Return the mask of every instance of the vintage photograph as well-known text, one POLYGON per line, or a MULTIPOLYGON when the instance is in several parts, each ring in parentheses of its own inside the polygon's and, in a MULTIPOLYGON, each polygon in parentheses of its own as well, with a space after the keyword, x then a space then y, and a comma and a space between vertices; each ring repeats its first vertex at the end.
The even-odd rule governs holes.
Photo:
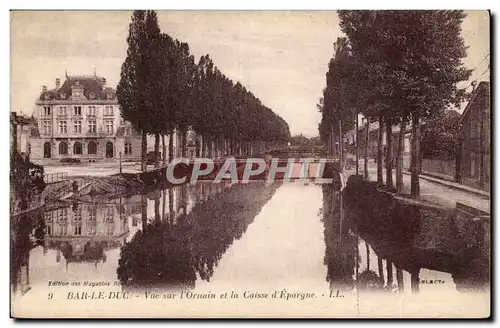
POLYGON ((199 10, 40 11, 14 10, 10 12, 10 315, 14 318, 486 318, 491 317, 491 178, 490 11, 484 10, 203 11, 199 10))

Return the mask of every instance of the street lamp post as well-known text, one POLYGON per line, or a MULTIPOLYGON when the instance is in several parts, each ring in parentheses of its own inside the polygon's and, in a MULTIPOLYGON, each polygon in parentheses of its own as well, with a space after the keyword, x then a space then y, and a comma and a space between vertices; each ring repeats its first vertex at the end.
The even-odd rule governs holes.
POLYGON ((122 173, 122 152, 119 152, 119 172, 121 176, 122 173))

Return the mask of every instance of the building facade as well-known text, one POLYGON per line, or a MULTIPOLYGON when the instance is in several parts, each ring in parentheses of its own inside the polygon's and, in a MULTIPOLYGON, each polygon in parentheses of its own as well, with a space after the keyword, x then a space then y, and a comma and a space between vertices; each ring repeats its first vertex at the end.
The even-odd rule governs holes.
MULTIPOLYGON (((368 147, 368 157, 374 159, 377 157, 379 134, 379 122, 373 122, 369 124, 368 147)), ((411 138, 411 122, 408 122, 405 131, 405 135, 403 139, 403 167, 408 169, 410 164, 411 138)), ((366 124, 364 118, 360 120, 359 131, 359 155, 361 159, 364 155, 366 138, 366 124)), ((401 129, 400 125, 396 125, 392 127, 392 151, 394 162, 396 157, 398 149, 399 134, 401 129)), ((349 146, 349 151, 355 154, 356 140, 356 130, 354 129, 346 133, 347 142, 349 146)), ((383 156, 385 157, 387 138, 387 133, 385 127, 382 132, 382 138, 383 156)))
POLYGON ((489 82, 481 81, 474 92, 470 101, 462 114, 460 121, 460 132, 457 156, 457 167, 458 179, 464 184, 474 187, 489 190, 490 180, 490 151, 491 145, 490 122, 490 86, 489 82))
POLYGON ((79 159, 83 162, 90 162, 108 159, 115 159, 121 156, 125 159, 136 160, 140 158, 141 141, 140 134, 132 128, 129 122, 124 121, 121 117, 115 89, 106 86, 106 79, 98 76, 67 76, 62 86, 58 78, 55 82, 55 88, 50 90, 43 86, 40 96, 36 103, 37 107, 34 114, 38 124, 32 129, 30 140, 31 159, 39 161, 49 161, 70 158, 79 159))

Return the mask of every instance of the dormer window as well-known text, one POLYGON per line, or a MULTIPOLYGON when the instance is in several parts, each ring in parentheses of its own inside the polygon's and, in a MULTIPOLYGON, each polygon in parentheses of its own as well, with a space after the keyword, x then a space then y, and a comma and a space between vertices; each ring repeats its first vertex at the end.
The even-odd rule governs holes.
POLYGON ((90 92, 89 95, 89 99, 96 99, 96 94, 94 92, 90 92))
POLYGON ((86 99, 85 98, 83 94, 84 88, 78 81, 71 87, 72 91, 72 94, 71 99, 78 100, 86 99))
POLYGON ((62 92, 61 94, 60 92, 60 98, 64 100, 64 99, 68 98, 67 97, 66 93, 62 92))

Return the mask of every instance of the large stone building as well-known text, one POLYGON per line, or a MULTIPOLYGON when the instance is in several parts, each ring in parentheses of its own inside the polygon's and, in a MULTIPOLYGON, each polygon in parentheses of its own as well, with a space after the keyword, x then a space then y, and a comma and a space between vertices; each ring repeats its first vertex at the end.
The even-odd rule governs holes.
POLYGON ((40 162, 59 160, 66 158, 76 158, 84 162, 89 162, 107 159, 117 159, 121 154, 124 159, 140 159, 141 140, 140 134, 132 128, 130 124, 121 118, 115 89, 106 86, 106 79, 96 75, 90 76, 70 76, 66 75, 66 79, 61 86, 60 79, 56 79, 54 89, 49 90, 44 85, 39 98, 36 102, 37 107, 34 113, 37 123, 36 127, 32 130, 30 138, 31 158, 40 162))

